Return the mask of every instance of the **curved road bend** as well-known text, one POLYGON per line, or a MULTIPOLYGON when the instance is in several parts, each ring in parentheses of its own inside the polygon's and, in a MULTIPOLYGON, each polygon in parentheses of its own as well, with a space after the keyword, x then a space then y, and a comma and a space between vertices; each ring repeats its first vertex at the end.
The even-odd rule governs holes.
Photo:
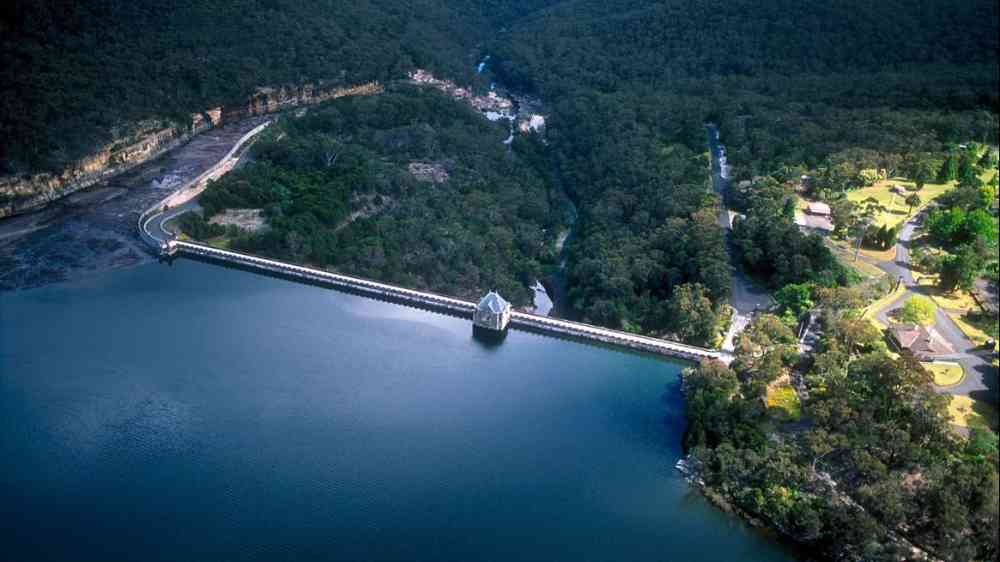
MULTIPOLYGON (((955 361, 963 366, 966 376, 958 385, 940 389, 944 393, 959 395, 971 395, 975 398, 985 399, 993 404, 997 403, 998 382, 996 369, 991 366, 991 352, 972 343, 949 316, 942 309, 937 308, 934 327, 955 351, 955 353, 937 357, 941 360, 955 361)), ((902 281, 907 288, 905 293, 877 314, 879 320, 889 325, 888 313, 900 307, 914 294, 922 292, 921 288, 916 284, 911 271, 909 249, 916 226, 916 222, 923 214, 919 214, 906 222, 899 233, 895 260, 876 263, 879 268, 896 278, 902 277, 902 281)))
MULTIPOLYGON (((190 211, 199 211, 201 208, 198 202, 200 194, 191 200, 178 206, 169 209, 165 212, 152 216, 147 223, 149 233, 154 237, 164 241, 171 237, 173 233, 166 229, 166 223, 190 211)), ((248 145, 237 157, 237 161, 230 171, 236 170, 243 167, 252 160, 251 152, 248 145)))
POLYGON ((162 240, 166 240, 174 234, 166 228, 166 223, 190 211, 194 211, 200 209, 197 197, 192 200, 176 207, 170 209, 166 212, 155 215, 148 222, 148 230, 151 235, 162 240))

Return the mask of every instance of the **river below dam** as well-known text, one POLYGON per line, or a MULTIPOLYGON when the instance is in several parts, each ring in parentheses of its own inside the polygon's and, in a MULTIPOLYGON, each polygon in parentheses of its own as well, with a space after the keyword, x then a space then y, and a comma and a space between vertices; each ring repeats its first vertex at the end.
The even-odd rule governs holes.
POLYGON ((709 505, 672 467, 680 457, 684 402, 679 390, 681 363, 513 330, 499 345, 476 341, 466 320, 180 258, 171 265, 152 263, 91 275, 72 282, 0 294, 0 517, 0 541, 9 560, 134 560, 603 561, 782 561, 795 559, 781 544, 709 505))

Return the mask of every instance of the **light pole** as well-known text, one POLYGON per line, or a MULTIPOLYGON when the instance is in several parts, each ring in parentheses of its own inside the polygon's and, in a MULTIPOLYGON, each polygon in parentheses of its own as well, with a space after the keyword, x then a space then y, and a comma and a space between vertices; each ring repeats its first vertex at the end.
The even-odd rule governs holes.
POLYGON ((859 235, 854 258, 855 263, 858 259, 861 245, 868 228, 869 228, 871 221, 870 217, 864 217, 859 223, 862 227, 859 235))

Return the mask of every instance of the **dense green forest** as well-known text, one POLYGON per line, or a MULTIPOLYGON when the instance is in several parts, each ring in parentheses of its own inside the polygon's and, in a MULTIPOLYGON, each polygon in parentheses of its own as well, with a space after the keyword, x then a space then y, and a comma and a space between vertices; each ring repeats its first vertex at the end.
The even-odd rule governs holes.
MULTIPOLYGON (((836 75, 857 80, 865 74, 892 71, 908 74, 919 65, 942 65, 943 72, 922 79, 929 83, 946 83, 956 97, 969 96, 963 103, 997 103, 996 89, 968 90, 972 81, 984 86, 996 69, 985 66, 986 75, 954 81, 966 66, 996 62, 998 9, 995 3, 981 1, 957 3, 934 0, 892 0, 875 3, 862 0, 810 3, 782 0, 764 2, 715 0, 650 2, 643 0, 571 0, 532 15, 518 25, 510 38, 501 36, 494 47, 501 56, 503 77, 524 87, 554 94, 584 84, 604 92, 634 88, 638 84, 674 91, 688 87, 712 90, 712 82, 736 78, 732 85, 749 84, 778 93, 785 84, 770 82, 775 77, 807 78, 836 75)), ((930 108, 931 99, 918 102, 930 108)), ((913 92, 901 97, 918 98, 913 92)))
MULTIPOLYGON (((665 147, 683 146, 693 154, 705 151, 704 121, 719 123, 735 182, 763 177, 769 187, 730 204, 749 215, 734 235, 740 265, 772 287, 806 281, 829 285, 847 283, 848 277, 819 239, 799 233, 786 209, 792 195, 786 183, 808 170, 848 167, 855 177, 864 168, 900 169, 906 160, 971 140, 997 142, 997 6, 990 2, 955 3, 932 1, 802 3, 782 0, 764 3, 723 1, 667 2, 577 0, 540 10, 488 46, 496 60, 494 71, 501 80, 550 99, 551 151, 566 186, 581 202, 579 238, 571 249, 572 305, 584 318, 612 325, 640 325, 647 329, 670 328, 646 302, 660 302, 678 282, 695 281, 708 286, 715 303, 724 302, 723 278, 712 250, 689 255, 690 238, 670 247, 666 260, 649 253, 656 237, 643 219, 656 211, 657 180, 673 176, 660 172, 665 147), (642 257, 652 256, 660 268, 650 281, 642 257)), ((712 200, 694 201, 687 196, 702 191, 667 187, 678 214, 693 223, 698 209, 709 210, 712 200)), ((689 186, 705 180, 692 175, 680 183, 689 186)))
MULTIPOLYGON (((424 67, 459 82, 483 87, 492 79, 543 98, 548 116, 548 146, 538 151, 551 163, 552 176, 578 203, 581 218, 568 256, 569 309, 578 317, 607 325, 656 333, 675 332, 673 292, 681 284, 697 285, 718 309, 728 297, 729 273, 721 235, 707 226, 715 204, 706 184, 704 121, 719 122, 737 180, 769 175, 779 182, 802 170, 896 162, 915 152, 941 151, 948 143, 997 140, 997 8, 994 2, 953 3, 936 0, 854 1, 807 4, 783 0, 769 2, 597 0, 508 0, 486 4, 469 0, 417 3, 266 0, 188 1, 169 4, 90 0, 68 4, 41 1, 14 4, 0 12, 0 128, 0 171, 21 172, 60 165, 87 152, 129 122, 152 116, 183 116, 211 105, 241 100, 258 85, 323 79, 347 82, 401 78, 409 68, 424 67), (493 56, 486 76, 476 76, 473 63, 487 53, 493 56)), ((738 235, 741 264, 770 285, 806 281, 832 284, 846 281, 827 252, 773 211, 784 202, 762 196, 738 235)))
POLYGON ((340 0, 182 0, 167 2, 107 0, 58 1, 32 0, 6 3, 0 9, 0 174, 56 169, 111 140, 113 131, 146 118, 173 118, 178 124, 188 124, 188 114, 220 104, 242 102, 257 86, 322 80, 349 83, 398 78, 414 67, 425 67, 456 79, 471 80, 474 71, 470 48, 498 22, 535 5, 545 5, 545 0, 508 0, 486 4, 472 0, 398 2, 393 0, 347 2, 340 0))
MULTIPOLYGON (((555 232, 565 214, 544 177, 530 165, 540 147, 537 141, 518 139, 510 149, 501 142, 508 134, 505 126, 487 121, 477 111, 434 90, 400 86, 378 97, 340 99, 302 117, 280 119, 253 148, 253 163, 214 182, 199 200, 208 218, 226 209, 263 209, 268 227, 253 235, 230 229, 232 247, 284 258, 416 288, 473 299, 495 288, 519 306, 532 303, 529 287, 556 261, 552 241, 544 234, 555 232)), ((190 216, 182 226, 193 235, 207 237, 224 234, 224 229, 190 216)))
MULTIPOLYGON (((550 137, 553 159, 565 184, 581 202, 579 238, 571 249, 572 305, 586 318, 627 325, 643 314, 644 285, 620 281, 645 270, 637 260, 655 238, 623 201, 653 202, 646 180, 667 147, 682 146, 694 154, 705 150, 704 121, 719 123, 735 185, 747 180, 751 187, 732 193, 728 204, 747 215, 736 223, 732 244, 739 265, 772 288, 786 317, 760 316, 738 339, 734 365, 703 364, 686 376, 689 427, 686 443, 711 496, 836 560, 898 560, 912 556, 907 546, 890 540, 897 534, 942 560, 991 560, 997 557, 997 437, 987 429, 974 429, 969 439, 957 438, 949 425, 948 398, 933 392, 928 371, 911 357, 890 357, 881 334, 859 312, 872 296, 844 286, 854 281, 817 236, 804 234, 792 222, 801 175, 812 175, 813 196, 833 199, 863 185, 865 169, 929 181, 940 174, 959 180, 960 143, 998 143, 997 3, 897 2, 662 2, 578 0, 536 13, 490 46, 500 79, 551 100, 550 137), (798 356, 794 316, 817 304, 824 310, 816 354, 798 356), (769 406, 781 392, 792 395, 786 409, 769 406)), ((993 193, 969 179, 941 203, 950 208, 931 215, 931 234, 956 252, 941 264, 942 282, 967 283, 986 252, 997 253, 984 229, 996 229, 996 217, 986 217, 993 193)), ((697 220, 715 204, 703 191, 671 188, 685 202, 687 194, 701 193, 704 199, 679 212, 685 226, 668 237, 666 264, 687 263, 684 273, 698 275, 688 250, 697 220)), ((682 303, 698 302, 661 277, 660 289, 682 303)), ((670 324, 685 307, 670 307, 670 324)), ((657 208, 639 204, 642 213, 657 208)))
POLYGON ((824 304, 824 336, 815 356, 799 357, 794 333, 774 315, 759 316, 742 336, 731 368, 718 363, 706 363, 685 373, 690 427, 685 440, 712 496, 817 549, 832 560, 913 560, 909 546, 895 541, 898 535, 940 560, 995 560, 998 553, 998 443, 996 433, 974 428, 969 439, 956 437, 949 426, 948 397, 932 390, 930 374, 912 356, 890 357, 880 332, 858 314, 862 296, 851 289, 822 290, 817 298, 824 304), (768 407, 768 388, 788 377, 794 369, 804 372, 804 400, 800 415, 810 420, 775 433, 775 425, 787 420, 768 407))

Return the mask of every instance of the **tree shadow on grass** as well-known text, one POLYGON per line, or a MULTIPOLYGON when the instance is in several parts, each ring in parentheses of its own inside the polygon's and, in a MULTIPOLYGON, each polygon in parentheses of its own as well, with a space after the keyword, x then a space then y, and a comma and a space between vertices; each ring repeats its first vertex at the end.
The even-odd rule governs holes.
POLYGON ((1000 394, 998 394, 998 367, 984 363, 973 367, 980 375, 986 389, 969 392, 969 397, 973 399, 973 413, 977 414, 988 423, 993 430, 997 430, 1000 423, 997 412, 1000 405, 1000 394))

